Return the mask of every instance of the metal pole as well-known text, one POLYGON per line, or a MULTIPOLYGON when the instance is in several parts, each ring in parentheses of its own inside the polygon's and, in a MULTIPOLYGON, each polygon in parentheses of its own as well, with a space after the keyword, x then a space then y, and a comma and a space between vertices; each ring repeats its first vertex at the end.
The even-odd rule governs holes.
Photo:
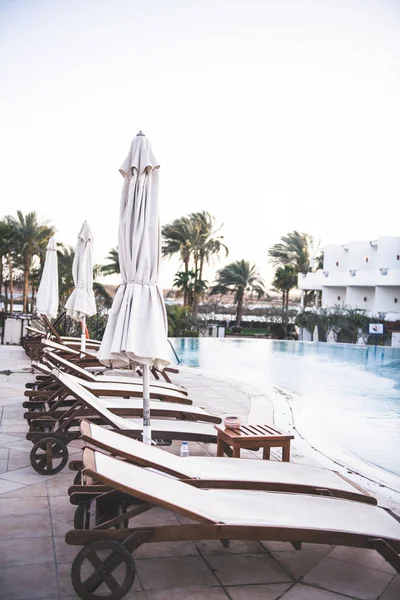
POLYGON ((170 340, 168 338, 167 341, 168 341, 171 348, 174 354, 178 364, 180 364, 180 361, 178 356, 170 340))
POLYGON ((81 324, 82 324, 81 341, 81 351, 84 352, 85 352, 86 344, 86 319, 85 315, 82 319, 81 324))
POLYGON ((146 363, 143 367, 143 437, 143 442, 146 444, 151 445, 151 432, 150 409, 150 401, 149 380, 149 376, 150 366, 146 363))
POLYGON ((304 290, 301 290, 301 295, 300 304, 301 312, 304 312, 304 306, 305 294, 304 290))

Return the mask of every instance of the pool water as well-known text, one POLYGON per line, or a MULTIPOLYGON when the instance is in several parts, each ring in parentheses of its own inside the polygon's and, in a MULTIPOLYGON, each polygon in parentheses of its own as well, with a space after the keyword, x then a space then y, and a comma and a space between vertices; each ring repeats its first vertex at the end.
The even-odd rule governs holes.
POLYGON ((386 347, 360 346, 336 344, 264 340, 193 338, 171 338, 171 342, 180 360, 182 365, 204 368, 208 371, 256 385, 268 393, 272 386, 286 393, 296 417, 296 424, 301 423, 305 431, 318 432, 319 438, 375 467, 400 476, 400 350, 386 347))

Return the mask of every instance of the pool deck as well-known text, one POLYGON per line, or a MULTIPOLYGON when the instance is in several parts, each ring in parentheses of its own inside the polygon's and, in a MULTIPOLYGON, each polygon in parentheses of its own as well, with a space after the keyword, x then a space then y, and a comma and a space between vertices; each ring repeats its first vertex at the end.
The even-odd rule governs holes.
MULTIPOLYGON (((137 573, 134 585, 125 598, 129 600, 310 600, 400 600, 400 576, 374 551, 304 543, 302 551, 296 551, 287 543, 233 541, 227 550, 215 541, 148 544, 134 553, 137 573)), ((64 600, 77 598, 70 580, 71 564, 78 548, 65 545, 64 533, 73 527, 74 508, 70 505, 67 490, 73 479, 73 474, 66 468, 58 475, 47 477, 36 474, 30 466, 29 454, 33 444, 25 439, 27 429, 22 406, 25 382, 34 380, 28 369, 30 364, 21 347, 0 346, 0 371, 9 369, 15 371, 10 375, 0 374, 0 596, 2 600, 64 600)), ((195 403, 215 414, 237 414, 246 420, 272 423, 274 407, 270 399, 254 388, 215 377, 196 369, 183 368, 175 380, 188 388, 195 403)), ((308 452, 303 440, 296 438, 292 446, 292 461, 327 466, 316 451, 308 452)), ((400 515, 400 503, 396 495, 386 491, 378 496, 380 505, 389 507, 400 515)), ((215 455, 216 445, 190 443, 190 455, 215 455)), ((177 516, 159 509, 157 519, 176 520, 177 516)), ((70 454, 76 457, 80 455, 80 441, 70 444, 70 454)), ((379 489, 373 482, 363 481, 363 486, 376 493, 379 489)), ((144 514, 135 519, 145 526, 149 524, 149 515, 144 514)), ((243 455, 258 460, 261 454, 244 450, 243 455)), ((167 451, 178 453, 180 444, 174 443, 167 451)), ((346 474, 359 484, 362 480, 355 474, 346 474)), ((280 451, 272 451, 275 459, 280 451)))

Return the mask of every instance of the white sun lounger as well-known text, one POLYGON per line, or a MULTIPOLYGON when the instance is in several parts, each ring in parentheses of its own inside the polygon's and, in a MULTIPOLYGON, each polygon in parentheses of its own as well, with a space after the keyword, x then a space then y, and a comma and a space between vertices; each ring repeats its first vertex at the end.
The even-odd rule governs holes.
MULTIPOLYGON (((110 383, 104 379, 99 383, 85 380, 69 373, 71 379, 98 396, 143 397, 143 382, 134 380, 126 382, 114 382, 110 383)), ((192 404, 193 402, 183 393, 167 386, 163 386, 156 380, 152 380, 149 389, 151 399, 157 399, 184 404, 192 404)), ((32 361, 32 367, 44 374, 51 376, 51 371, 54 366, 50 361, 45 362, 32 361)), ((33 403, 35 397, 45 395, 51 397, 51 393, 52 389, 44 394, 42 389, 39 391, 26 391, 25 396, 32 398, 33 403)))
MULTIPOLYGON (((109 410, 103 400, 95 396, 76 382, 68 375, 53 368, 53 375, 68 393, 72 394, 77 401, 67 409, 60 419, 48 419, 44 416, 39 415, 37 419, 33 418, 30 423, 30 429, 26 436, 34 445, 30 454, 31 465, 38 473, 46 475, 58 473, 67 463, 69 454, 67 447, 70 441, 80 438, 78 423, 83 418, 87 418, 119 430, 125 435, 135 438, 141 438, 143 430, 143 419, 124 418, 115 414, 109 410)), ((213 424, 187 420, 159 419, 151 419, 152 438, 155 444, 170 444, 172 440, 198 441, 206 443, 216 443, 217 439, 215 428, 213 424)))
POLYGON ((301 464, 262 460, 204 457, 180 457, 121 435, 116 432, 83 420, 80 425, 81 439, 90 444, 140 466, 153 468, 183 480, 189 480, 198 487, 217 487, 284 491, 341 497, 376 504, 376 500, 363 489, 338 473, 330 470, 301 464))
MULTIPOLYGON (((52 337, 56 337, 56 342, 54 343, 59 343, 61 345, 65 345, 73 348, 77 347, 79 348, 81 344, 81 340, 80 338, 56 335, 53 331, 43 331, 30 325, 26 325, 26 330, 31 333, 38 338, 42 338, 44 339, 52 337)), ((86 346, 95 349, 99 349, 101 342, 94 340, 86 340, 86 346)))
MULTIPOLYGON (((41 343, 44 347, 55 349, 54 350, 63 354, 68 354, 75 357, 77 359, 83 360, 90 363, 90 367, 85 363, 85 369, 91 369, 100 373, 108 369, 97 360, 97 351, 88 350, 84 352, 65 345, 57 343, 51 340, 43 339, 42 338, 41 343)), ((168 373, 176 373, 180 372, 176 368, 170 367, 166 367, 161 371, 159 371, 153 367, 149 368, 153 374, 155 379, 158 380, 160 375, 162 375, 167 383, 171 383, 167 374, 168 373)))
MULTIPOLYGON (((201 421, 219 424, 223 420, 219 417, 212 415, 204 409, 189 404, 185 396, 185 403, 174 402, 163 400, 150 400, 150 409, 155 417, 162 418, 185 419, 193 421, 201 421)), ((135 397, 126 398, 120 397, 106 397, 101 399, 102 406, 108 409, 115 414, 122 416, 141 417, 143 413, 143 399, 141 393, 139 398, 135 397)), ((42 410, 35 409, 30 412, 25 413, 24 417, 30 421, 39 417, 46 416, 60 420, 74 402, 74 400, 68 399, 68 406, 64 406, 66 401, 62 393, 59 401, 36 401, 25 402, 24 405, 37 404, 42 410)), ((43 373, 48 374, 54 379, 51 369, 47 365, 32 362, 32 366, 43 373)), ((83 407, 81 412, 77 409, 75 413, 76 418, 87 413, 87 409, 83 407)), ((70 375, 71 380, 81 384, 80 380, 70 375)), ((159 397, 159 392, 154 394, 159 397)))
POLYGON ((86 475, 110 488, 106 515, 100 510, 108 496, 98 496, 84 508, 83 528, 69 531, 66 535, 66 543, 84 546, 74 560, 71 573, 74 588, 82 598, 92 598, 91 594, 104 582, 112 585, 112 590, 120 599, 128 592, 134 580, 135 566, 131 554, 143 543, 164 541, 218 539, 225 543, 231 539, 262 540, 291 542, 298 548, 302 542, 318 543, 375 549, 400 572, 400 521, 388 511, 373 505, 348 500, 290 493, 255 491, 201 489, 86 448, 83 457, 86 475), (192 521, 176 524, 155 522, 146 526, 135 525, 135 516, 154 507, 166 509, 192 521), (109 577, 122 562, 125 566, 123 582, 117 582, 109 577), (107 550, 107 558, 100 558, 97 550, 107 550), (115 491, 122 499, 113 502, 115 491), (126 507, 130 497, 132 503, 126 507))
MULTIPOLYGON (((132 432, 137 434, 131 437, 136 437, 141 434, 143 427, 143 422, 139 419, 126 419, 113 414, 107 407, 103 399, 98 398, 82 386, 72 377, 53 368, 52 373, 60 382, 67 389, 80 401, 97 414, 116 429, 120 430, 124 433, 132 432)), ((171 435, 170 439, 187 440, 197 440, 201 441, 201 438, 206 438, 210 441, 216 441, 216 432, 213 425, 206 424, 188 421, 172 421, 152 419, 151 424, 153 437, 167 437, 171 435)))
MULTIPOLYGON (((102 374, 97 376, 85 369, 74 363, 72 363, 65 358, 58 355, 49 348, 45 348, 44 352, 44 356, 53 363, 53 366, 61 366, 73 374, 79 376, 88 381, 95 383, 100 383, 104 382, 109 383, 125 383, 142 384, 142 378, 122 374, 114 375, 109 375, 107 370, 102 374)), ((187 394, 186 389, 179 385, 170 382, 155 380, 150 383, 153 385, 162 388, 175 390, 184 394, 187 394)))
MULTIPOLYGON (((111 375, 107 374, 107 370, 104 374, 97 376, 76 364, 71 362, 55 353, 50 348, 44 350, 44 355, 52 364, 52 366, 62 366, 66 371, 92 383, 127 383, 131 384, 142 385, 142 379, 127 375, 111 375)), ((176 384, 155 380, 151 382, 152 386, 168 389, 172 389, 187 395, 186 389, 176 384)))
MULTIPOLYGON (((96 382, 92 382, 80 379, 80 378, 70 374, 71 379, 94 394, 103 396, 108 395, 114 395, 129 396, 130 394, 134 395, 134 393, 143 395, 143 383, 133 383, 129 382, 127 383, 113 382, 109 383, 106 381, 96 382)), ((156 397, 165 396, 176 401, 187 401, 187 396, 181 392, 170 388, 154 386, 151 383, 150 388, 150 397, 156 397)))

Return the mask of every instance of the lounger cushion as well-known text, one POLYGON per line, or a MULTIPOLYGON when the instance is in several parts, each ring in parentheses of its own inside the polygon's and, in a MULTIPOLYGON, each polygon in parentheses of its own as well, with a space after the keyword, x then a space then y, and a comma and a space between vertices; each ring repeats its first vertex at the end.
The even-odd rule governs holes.
POLYGON ((96 477, 115 483, 117 488, 121 488, 151 503, 165 506, 179 514, 185 514, 200 522, 221 523, 232 525, 258 526, 297 529, 311 529, 375 537, 400 541, 400 523, 382 508, 362 503, 358 503, 342 499, 271 492, 199 489, 172 478, 161 475, 113 458, 99 452, 95 452, 96 477))

